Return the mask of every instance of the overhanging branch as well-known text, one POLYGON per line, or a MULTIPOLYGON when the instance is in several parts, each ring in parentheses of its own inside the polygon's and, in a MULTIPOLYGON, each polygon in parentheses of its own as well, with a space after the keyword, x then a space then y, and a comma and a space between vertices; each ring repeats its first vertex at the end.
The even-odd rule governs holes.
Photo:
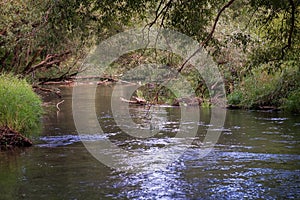
POLYGON ((187 60, 183 63, 178 71, 179 74, 190 60, 192 58, 208 43, 211 39, 214 33, 218 22, 221 15, 224 11, 224 10, 232 5, 235 0, 231 0, 221 8, 216 17, 214 21, 214 23, 212 28, 209 34, 206 39, 202 42, 201 42, 199 46, 200 46, 187 60))
MULTIPOLYGON (((150 23, 147 25, 151 28, 157 21, 161 15, 165 15, 169 9, 173 0, 169 0, 166 4, 161 10, 159 13, 159 10, 164 0, 161 0, 161 1, 156 11, 156 15, 154 20, 150 23)), ((164 19, 164 16, 163 17, 164 19)))
POLYGON ((41 68, 44 67, 48 68, 53 66, 54 64, 58 64, 64 60, 65 60, 67 55, 71 53, 71 51, 67 51, 60 54, 48 54, 44 60, 37 64, 29 68, 25 73, 26 74, 28 74, 41 68))

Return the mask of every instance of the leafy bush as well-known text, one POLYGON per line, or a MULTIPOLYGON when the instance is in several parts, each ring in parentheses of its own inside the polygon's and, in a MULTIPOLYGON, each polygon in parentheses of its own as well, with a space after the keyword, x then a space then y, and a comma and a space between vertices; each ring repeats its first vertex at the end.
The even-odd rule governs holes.
POLYGON ((227 96, 228 100, 228 104, 233 105, 239 105, 241 103, 242 99, 243 96, 241 92, 237 91, 234 91, 234 92, 230 94, 227 96))
POLYGON ((283 104, 282 107, 285 111, 295 113, 300 113, 300 89, 297 90, 292 92, 288 95, 288 97, 283 100, 283 104))
POLYGON ((12 75, 8 74, 0 75, 0 127, 6 126, 27 136, 31 135, 35 129, 39 127, 40 118, 42 113, 41 100, 38 95, 34 93, 31 87, 25 80, 16 78, 12 75))
POLYGON ((269 105, 273 105, 276 106, 278 98, 279 97, 274 95, 276 95, 277 86, 280 79, 279 75, 278 73, 274 74, 269 74, 266 72, 262 70, 257 70, 253 72, 253 75, 246 77, 244 81, 240 87, 238 91, 242 94, 242 98, 241 103, 244 107, 249 107, 247 108, 253 107, 253 108, 261 106, 269 105))
POLYGON ((280 107, 287 111, 292 112, 300 112, 300 85, 299 81, 300 77, 300 71, 297 64, 292 61, 288 61, 281 64, 284 68, 280 70, 273 72, 268 72, 270 65, 266 64, 257 69, 253 69, 235 89, 232 93, 228 95, 228 104, 240 105, 246 108, 257 108, 260 106, 271 106, 280 107))

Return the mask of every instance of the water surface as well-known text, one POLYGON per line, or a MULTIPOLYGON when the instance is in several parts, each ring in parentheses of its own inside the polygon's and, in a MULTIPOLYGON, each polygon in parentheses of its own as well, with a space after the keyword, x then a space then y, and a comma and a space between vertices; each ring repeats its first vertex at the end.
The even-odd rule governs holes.
MULTIPOLYGON (((150 116, 145 117, 147 113, 143 107, 131 107, 130 113, 132 118, 138 125, 134 127, 129 127, 132 131, 140 129, 159 131, 154 136, 145 138, 134 137, 127 134, 116 123, 110 108, 112 87, 104 86, 97 89, 96 109, 99 122, 105 134, 79 136, 75 127, 72 114, 72 88, 61 88, 65 102, 60 106, 62 110, 58 113, 54 107, 44 118, 44 127, 42 135, 34 140, 36 144, 33 148, 21 149, 0 153, 0 199, 288 199, 300 199, 300 116, 280 113, 235 110, 227 112, 226 121, 221 136, 211 152, 205 157, 201 158, 201 146, 207 130, 210 126, 210 112, 207 108, 200 111, 201 121, 197 122, 198 132, 189 146, 176 137, 180 122, 181 114, 181 109, 176 107, 156 107, 151 110, 150 116), (121 162, 130 163, 131 168, 123 171, 110 168, 100 162, 89 153, 81 141, 82 140, 93 143, 107 138, 124 150, 134 152, 131 157, 124 157, 116 155, 121 162), (180 153, 180 157, 164 167, 160 166, 170 156, 180 153), (163 154, 163 149, 170 149, 167 153, 163 154), (158 152, 155 157, 152 152, 158 152)), ((54 100, 54 104, 60 100, 54 100)))

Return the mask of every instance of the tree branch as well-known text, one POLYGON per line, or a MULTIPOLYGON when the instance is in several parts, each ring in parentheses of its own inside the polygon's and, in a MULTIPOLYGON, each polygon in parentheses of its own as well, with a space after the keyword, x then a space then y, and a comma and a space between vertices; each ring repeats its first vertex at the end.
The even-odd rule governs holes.
POLYGON ((224 5, 218 13, 216 18, 215 18, 213 26, 211 31, 208 36, 201 44, 201 46, 203 46, 207 44, 209 40, 211 40, 212 37, 215 31, 215 29, 219 20, 219 19, 221 15, 224 11, 226 8, 230 7, 235 0, 231 0, 226 4, 224 5))
POLYGON ((71 51, 67 51, 60 54, 48 54, 44 60, 28 69, 29 70, 25 71, 25 74, 28 74, 34 71, 43 67, 47 67, 48 68, 55 64, 57 64, 63 61, 67 55, 71 53, 71 51))
POLYGON ((291 48, 292 46, 292 39, 295 26, 295 16, 296 8, 295 4, 293 0, 289 0, 289 2, 291 6, 292 9, 290 21, 291 21, 290 29, 288 35, 288 42, 282 49, 282 55, 281 59, 283 59, 285 55, 285 50, 291 48))
POLYGON ((279 55, 272 59, 268 59, 267 62, 271 62, 283 60, 285 56, 286 52, 286 50, 290 49, 292 46, 292 42, 295 26, 296 15, 295 17, 296 9, 295 2, 293 0, 289 0, 290 6, 291 6, 291 10, 290 23, 291 23, 290 28, 288 33, 287 44, 281 48, 281 55, 279 55))
POLYGON ((154 20, 150 23, 148 25, 150 28, 154 25, 162 14, 167 12, 169 8, 170 7, 173 0, 169 0, 165 6, 164 6, 160 12, 159 11, 160 8, 162 4, 163 0, 161 0, 161 1, 157 10, 156 11, 156 15, 154 20))
POLYGON ((44 47, 42 48, 37 51, 36 51, 31 59, 27 64, 24 70, 23 71, 23 72, 27 72, 30 68, 37 58, 41 53, 43 51, 44 47))
POLYGON ((213 27, 212 28, 209 34, 206 39, 202 42, 200 43, 200 47, 183 63, 178 71, 178 73, 180 73, 188 62, 189 62, 191 58, 192 58, 210 41, 214 33, 218 22, 221 15, 224 11, 226 8, 230 7, 235 0, 231 0, 226 4, 224 5, 218 13, 214 21, 213 27))

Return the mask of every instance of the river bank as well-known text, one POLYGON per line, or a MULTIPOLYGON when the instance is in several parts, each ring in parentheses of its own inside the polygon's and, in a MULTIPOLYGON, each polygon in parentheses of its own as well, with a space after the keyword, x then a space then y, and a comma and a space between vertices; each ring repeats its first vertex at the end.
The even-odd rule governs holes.
POLYGON ((15 147, 29 147, 33 144, 31 140, 25 137, 21 134, 7 127, 0 127, 0 150, 7 150, 12 149, 15 147))

